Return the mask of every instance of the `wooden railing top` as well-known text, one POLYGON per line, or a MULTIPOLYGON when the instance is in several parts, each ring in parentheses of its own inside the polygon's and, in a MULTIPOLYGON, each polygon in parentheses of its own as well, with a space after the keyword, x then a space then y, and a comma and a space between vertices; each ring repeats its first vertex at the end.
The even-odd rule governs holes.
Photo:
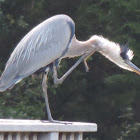
POLYGON ((47 121, 35 120, 23 120, 7 119, 0 119, 0 132, 96 132, 97 130, 97 125, 94 123, 75 122, 67 122, 67 124, 55 123, 51 123, 47 121))

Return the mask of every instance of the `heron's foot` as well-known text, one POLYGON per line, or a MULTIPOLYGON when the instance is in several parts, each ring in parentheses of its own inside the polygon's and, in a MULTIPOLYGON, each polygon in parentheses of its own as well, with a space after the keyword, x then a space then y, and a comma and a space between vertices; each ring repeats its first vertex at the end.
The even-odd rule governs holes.
POLYGON ((52 120, 43 120, 40 122, 47 123, 55 123, 68 125, 66 124, 72 124, 72 122, 64 121, 52 120))
POLYGON ((86 72, 89 72, 89 68, 87 63, 86 60, 83 60, 86 72))

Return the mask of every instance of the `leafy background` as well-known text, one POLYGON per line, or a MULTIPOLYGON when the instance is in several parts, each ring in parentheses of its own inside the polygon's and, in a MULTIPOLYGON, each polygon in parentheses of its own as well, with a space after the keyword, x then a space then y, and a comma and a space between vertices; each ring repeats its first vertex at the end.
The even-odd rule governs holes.
MULTIPOLYGON (((88 63, 90 67, 90 71, 86 73, 82 64, 69 76, 63 84, 57 87, 53 85, 52 75, 49 76, 49 97, 52 113, 54 118, 60 120, 90 122, 94 122, 98 124, 98 133, 87 133, 84 137, 85 140, 139 140, 140 138, 140 79, 138 75, 121 69, 111 62, 105 59, 100 54, 96 53, 89 59, 88 63)), ((67 14, 75 21, 76 27, 76 35, 79 40, 85 40, 94 34, 101 35, 115 42, 122 44, 129 42, 130 48, 134 50, 135 55, 133 62, 140 67, 140 2, 139 0, 0 0, 0 74, 4 69, 5 65, 11 53, 17 44, 25 34, 38 24, 49 17, 58 14, 67 14)), ((0 94, 0 118, 31 119, 47 119, 46 116, 45 104, 42 92, 41 83, 42 79, 41 76, 31 76, 24 79, 12 89, 0 94)), ((67 59, 62 61, 59 73, 61 75, 70 68, 70 67, 77 59, 67 59)))

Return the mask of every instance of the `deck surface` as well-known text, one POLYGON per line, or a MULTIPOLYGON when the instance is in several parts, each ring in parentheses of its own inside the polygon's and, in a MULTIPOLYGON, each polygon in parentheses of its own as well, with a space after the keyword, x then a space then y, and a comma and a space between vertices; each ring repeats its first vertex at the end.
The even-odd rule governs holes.
POLYGON ((76 122, 67 122, 66 124, 56 123, 51 123, 47 121, 37 120, 24 120, 8 119, 0 119, 0 132, 96 132, 97 130, 97 124, 93 123, 76 122))

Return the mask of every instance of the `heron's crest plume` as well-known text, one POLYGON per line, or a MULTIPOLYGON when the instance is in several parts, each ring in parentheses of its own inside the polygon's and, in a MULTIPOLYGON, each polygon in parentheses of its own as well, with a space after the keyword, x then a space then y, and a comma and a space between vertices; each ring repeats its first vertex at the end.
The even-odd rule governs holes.
POLYGON ((125 60, 130 60, 131 61, 133 59, 134 55, 133 51, 129 49, 129 44, 127 42, 124 46, 122 45, 120 46, 121 50, 120 56, 125 60))

